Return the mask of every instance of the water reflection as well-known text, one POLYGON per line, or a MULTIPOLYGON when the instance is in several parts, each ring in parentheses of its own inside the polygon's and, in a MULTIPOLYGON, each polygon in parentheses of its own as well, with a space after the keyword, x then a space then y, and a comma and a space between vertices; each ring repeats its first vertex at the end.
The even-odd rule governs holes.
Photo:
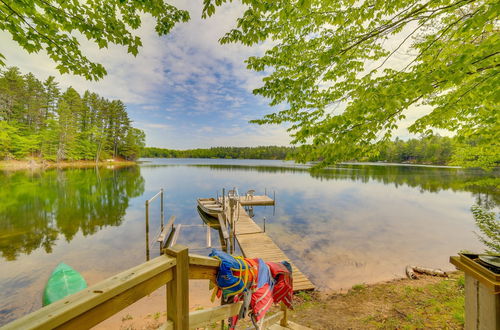
MULTIPOLYGON (((203 222, 205 224, 211 229, 216 230, 219 241, 218 239, 218 245, 223 251, 227 252, 228 243, 228 239, 225 239, 224 236, 223 230, 226 230, 226 228, 221 228, 219 221, 215 218, 207 215, 197 206, 197 208, 196 208, 200 218, 203 222)), ((213 246, 213 242, 214 241, 210 240, 211 244, 206 244, 210 247, 217 247, 217 244, 213 246)), ((226 235, 228 235, 227 233, 226 231, 226 235)))
MULTIPOLYGON (((178 241, 203 254, 208 254, 208 234, 213 246, 226 245, 216 225, 208 232, 196 209, 196 197, 214 197, 221 188, 238 187, 240 191, 255 189, 257 194, 276 190, 276 216, 272 207, 254 207, 255 220, 260 226, 266 217, 266 231, 300 269, 310 277, 317 286, 334 289, 345 288, 357 283, 384 280, 404 275, 404 267, 409 264, 449 269, 448 256, 462 249, 480 252, 484 247, 473 232, 477 231, 470 207, 476 204, 495 210, 500 205, 498 172, 465 171, 460 169, 347 165, 310 173, 307 168, 277 161, 189 160, 156 160, 151 164, 114 170, 79 169, 0 173, 0 270, 0 325, 40 307, 42 290, 51 271, 59 262, 64 261, 82 273, 89 284, 94 284, 112 275, 143 262, 145 258, 144 201, 165 187, 165 218, 176 215, 176 224, 182 224, 178 241)), ((156 242, 155 234, 160 228, 160 207, 156 203, 151 209, 150 242, 156 242)), ((151 259, 160 254, 157 243, 151 250, 151 259)))
MULTIPOLYGON (((404 268, 408 263, 450 270, 454 268, 448 262, 449 256, 463 249, 482 251, 484 247, 473 232, 477 230, 470 208, 478 202, 497 209, 500 204, 499 185, 499 171, 489 172, 451 168, 442 168, 399 166, 345 165, 330 169, 311 172, 306 168, 290 166, 243 164, 198 164, 192 159, 183 164, 178 160, 174 165, 158 164, 146 167, 153 173, 162 173, 170 171, 176 173, 189 172, 190 178, 184 183, 191 187, 187 191, 199 191, 191 197, 211 197, 219 188, 237 186, 242 192, 246 189, 256 189, 261 193, 267 188, 277 191, 276 217, 272 215, 272 209, 254 208, 256 222, 261 224, 263 217, 267 218, 267 231, 273 239, 318 287, 334 289, 346 288, 362 282, 372 283, 404 275, 404 268), (198 193, 214 189, 208 193, 198 193)), ((168 179, 169 184, 175 186, 182 180, 172 177, 168 179)))
POLYGON ((127 208, 129 199, 142 194, 144 190, 144 179, 140 176, 140 167, 128 167, 115 170, 101 169, 79 169, 51 170, 35 172, 27 172, 21 171, 0 173, 0 252, 5 260, 14 260, 22 254, 29 254, 41 247, 47 253, 51 253, 54 245, 60 234, 69 243, 79 230, 85 236, 90 235, 107 226, 117 226, 121 224, 127 208))
POLYGON ((342 180, 358 181, 365 183, 372 181, 380 182, 387 185, 391 184, 397 187, 401 185, 418 188, 423 191, 434 192, 450 189, 454 191, 468 191, 480 194, 484 194, 483 198, 489 199, 496 205, 500 204, 500 170, 488 172, 482 170, 432 167, 406 166, 384 166, 362 165, 341 165, 337 167, 320 170, 311 171, 307 168, 295 167, 260 166, 232 165, 204 165, 196 164, 187 166, 200 167, 207 167, 215 171, 240 171, 260 173, 299 173, 309 175, 313 178, 321 181, 342 180))
POLYGON ((473 214, 476 225, 478 227, 479 233, 475 233, 478 235, 478 238, 487 248, 486 252, 491 253, 500 254, 500 221, 495 212, 491 210, 488 206, 477 204, 473 206, 472 205, 471 210, 473 214))

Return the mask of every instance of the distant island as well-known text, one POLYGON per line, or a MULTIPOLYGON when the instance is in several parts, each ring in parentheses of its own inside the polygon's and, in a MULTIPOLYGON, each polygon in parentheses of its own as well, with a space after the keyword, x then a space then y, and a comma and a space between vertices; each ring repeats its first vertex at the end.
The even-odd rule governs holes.
MULTIPOLYGON (((450 164, 454 153, 453 138, 437 136, 432 136, 419 139, 410 139, 406 141, 399 139, 382 144, 379 149, 379 153, 372 156, 359 159, 354 159, 351 161, 372 162, 384 162, 418 164, 441 165, 446 165, 450 164)), ((294 154, 298 149, 294 147, 278 146, 260 146, 256 147, 223 147, 201 148, 180 150, 152 147, 145 147, 142 151, 141 157, 148 158, 207 158, 230 159, 259 159, 280 160, 293 159, 294 154)))

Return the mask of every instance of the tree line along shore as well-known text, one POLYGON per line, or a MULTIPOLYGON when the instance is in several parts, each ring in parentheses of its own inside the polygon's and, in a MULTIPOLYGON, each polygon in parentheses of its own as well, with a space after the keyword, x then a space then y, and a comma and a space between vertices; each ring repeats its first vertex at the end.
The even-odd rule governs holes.
MULTIPOLYGON (((407 163, 441 165, 451 165, 454 151, 454 139, 448 137, 432 136, 419 139, 410 139, 406 141, 398 139, 384 143, 374 155, 352 160, 357 161, 407 163)), ((256 147, 222 147, 202 148, 183 150, 179 150, 151 147, 145 147, 142 152, 141 156, 147 158, 210 158, 233 159, 275 159, 279 160, 292 159, 297 150, 295 147, 273 146, 260 146, 256 147)))
POLYGON ((23 75, 16 66, 0 71, 0 160, 20 160, 33 159, 56 162, 95 161, 99 162, 108 159, 134 160, 139 157, 145 141, 144 132, 132 126, 123 102, 119 100, 109 100, 86 90, 82 96, 72 87, 62 90, 52 75, 43 82, 31 73, 23 75))

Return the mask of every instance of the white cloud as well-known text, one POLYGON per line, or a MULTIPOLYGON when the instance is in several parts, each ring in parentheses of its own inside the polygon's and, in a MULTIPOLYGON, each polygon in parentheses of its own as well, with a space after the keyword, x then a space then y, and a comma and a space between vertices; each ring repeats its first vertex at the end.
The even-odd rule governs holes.
POLYGON ((146 110, 159 110, 160 108, 160 106, 158 105, 144 105, 140 107, 141 109, 146 110))
POLYGON ((69 75, 60 76, 53 63, 43 51, 38 54, 28 54, 15 43, 7 32, 0 32, 1 47, 0 51, 6 56, 9 65, 20 67, 23 72, 32 72, 43 80, 50 75, 55 75, 63 88, 72 86, 80 92, 89 89, 107 98, 123 100, 127 105, 139 105, 136 111, 145 110, 185 111, 186 98, 176 99, 186 92, 191 99, 189 103, 193 110, 204 112, 218 110, 222 101, 229 101, 232 108, 237 108, 245 104, 245 99, 232 93, 237 89, 250 90, 258 86, 259 74, 246 69, 244 61, 248 56, 261 52, 263 46, 250 48, 239 45, 220 45, 218 39, 234 25, 237 17, 243 12, 244 7, 240 4, 229 4, 219 8, 216 15, 206 20, 201 19, 201 2, 176 1, 174 5, 189 10, 192 18, 190 22, 178 24, 169 36, 160 38, 155 34, 153 18, 145 15, 142 20, 143 24, 137 33, 141 38, 143 44, 137 57, 127 54, 125 47, 111 45, 108 49, 100 49, 94 44, 80 37, 82 51, 92 60, 104 65, 108 72, 107 76, 98 82, 90 82, 81 77, 69 75), (177 92, 172 98, 165 100, 166 89, 177 92), (156 104, 167 101, 168 107, 161 107, 156 104))
POLYGON ((168 140, 163 145, 156 145, 160 147, 183 149, 193 148, 194 146, 203 148, 217 146, 231 146, 244 147, 251 146, 274 145, 289 146, 291 140, 285 128, 278 126, 265 125, 261 126, 254 125, 250 126, 242 126, 234 124, 221 130, 216 129, 211 126, 207 126, 199 128, 195 126, 189 130, 190 137, 189 141, 185 138, 186 130, 179 131, 175 133, 175 138, 168 140))
MULTIPOLYGON (((56 76, 62 87, 72 86, 81 92, 88 89, 108 98, 122 100, 140 116, 137 126, 146 130, 149 145, 174 144, 185 147, 223 145, 265 145, 269 144, 288 145, 290 138, 284 126, 258 126, 241 122, 259 118, 268 100, 259 96, 251 96, 249 92, 260 86, 263 74, 247 70, 244 60, 250 56, 262 54, 273 42, 266 42, 249 48, 238 44, 219 45, 218 40, 235 25, 236 19, 244 12, 244 6, 237 2, 227 4, 219 8, 214 16, 205 20, 201 19, 201 1, 187 1, 175 0, 174 5, 189 10, 192 18, 190 22, 178 24, 170 35, 161 38, 156 35, 153 19, 149 16, 143 16, 143 25, 137 32, 142 39, 143 46, 136 58, 127 53, 124 47, 114 46, 101 50, 94 44, 82 39, 81 48, 91 59, 104 65, 109 74, 100 82, 90 82, 80 77, 68 75, 59 76, 54 64, 44 53, 28 54, 13 41, 8 33, 0 31, 0 52, 6 56, 8 65, 20 67, 23 72, 32 72, 42 79, 50 75, 56 76), (196 123, 194 132, 171 135, 173 131, 186 126, 198 116, 213 113, 215 118, 234 121, 238 125, 220 129, 214 127, 210 130, 205 123, 200 130, 196 123), (175 115, 177 122, 172 122, 171 116, 161 117, 169 120, 169 125, 153 122, 155 116, 162 112, 175 115), (258 105, 259 113, 246 110, 253 104, 258 105), (185 119, 179 119, 178 113, 185 114, 185 119)), ((402 136, 408 136, 406 128, 427 109, 412 109, 396 134, 402 136)), ((406 49, 400 49, 388 64, 399 66, 407 58, 406 49)), ((273 109, 269 108, 269 113, 285 107, 281 105, 273 109)), ((397 40, 387 46, 395 47, 397 40)))
POLYGON ((205 20, 201 19, 201 3, 194 2, 176 1, 175 5, 189 11, 191 15, 191 21, 186 24, 177 25, 167 39, 164 61, 167 71, 169 84, 178 92, 188 92, 192 98, 192 108, 201 112, 213 111, 220 107, 219 102, 230 101, 233 108, 239 107, 245 103, 244 99, 236 95, 238 91, 247 93, 260 85, 261 74, 246 69, 244 60, 250 56, 263 53, 265 45, 261 45, 254 47, 245 47, 238 44, 220 45, 218 41, 222 36, 234 26, 237 17, 243 13, 244 7, 238 3, 233 3, 220 7, 214 17, 205 20))
POLYGON ((150 123, 138 122, 134 122, 135 126, 136 126, 140 128, 144 128, 161 129, 168 129, 172 128, 170 125, 158 123, 150 123))
POLYGON ((199 131, 200 132, 206 133, 210 133, 214 131, 214 127, 210 126, 204 126, 200 128, 199 131))
POLYGON ((155 96, 161 88, 166 78, 163 73, 163 62, 164 50, 156 45, 162 41, 155 33, 152 18, 146 15, 143 20, 143 25, 136 33, 141 37, 143 45, 137 58, 127 53, 126 49, 120 46, 112 45, 107 49, 99 50, 97 46, 83 38, 80 38, 82 52, 92 60, 104 65, 109 75, 97 82, 88 81, 81 77, 69 75, 60 75, 56 69, 56 65, 48 57, 44 51, 37 54, 28 54, 13 41, 8 33, 0 32, 1 47, 0 51, 5 55, 9 66, 18 66, 23 72, 32 72, 42 80, 50 75, 56 76, 62 88, 72 86, 80 92, 89 89, 107 98, 120 99, 129 104, 138 104, 146 102, 155 96))

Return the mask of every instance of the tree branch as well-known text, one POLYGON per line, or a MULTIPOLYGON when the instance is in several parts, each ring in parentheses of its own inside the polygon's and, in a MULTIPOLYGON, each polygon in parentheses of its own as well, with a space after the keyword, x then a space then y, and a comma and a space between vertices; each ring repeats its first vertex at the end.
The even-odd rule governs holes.
POLYGON ((6 4, 4 0, 0 0, 0 2, 4 4, 11 12, 17 16, 29 27, 41 36, 52 44, 56 46, 59 50, 64 52, 64 50, 53 40, 51 38, 40 32, 28 22, 27 21, 24 17, 12 8, 7 4, 6 4))
POLYGON ((469 15, 470 14, 465 14, 467 15, 462 16, 458 19, 447 26, 439 35, 439 36, 434 39, 424 50, 419 53, 415 59, 414 59, 409 63, 401 70, 398 72, 404 72, 409 66, 415 62, 425 53, 429 50, 432 45, 442 38, 447 31, 452 27, 459 22, 465 17, 469 15))
POLYGON ((382 67, 387 61, 407 40, 417 31, 431 18, 428 18, 423 22, 406 37, 397 47, 397 48, 392 51, 377 68, 373 69, 376 71, 382 67))

